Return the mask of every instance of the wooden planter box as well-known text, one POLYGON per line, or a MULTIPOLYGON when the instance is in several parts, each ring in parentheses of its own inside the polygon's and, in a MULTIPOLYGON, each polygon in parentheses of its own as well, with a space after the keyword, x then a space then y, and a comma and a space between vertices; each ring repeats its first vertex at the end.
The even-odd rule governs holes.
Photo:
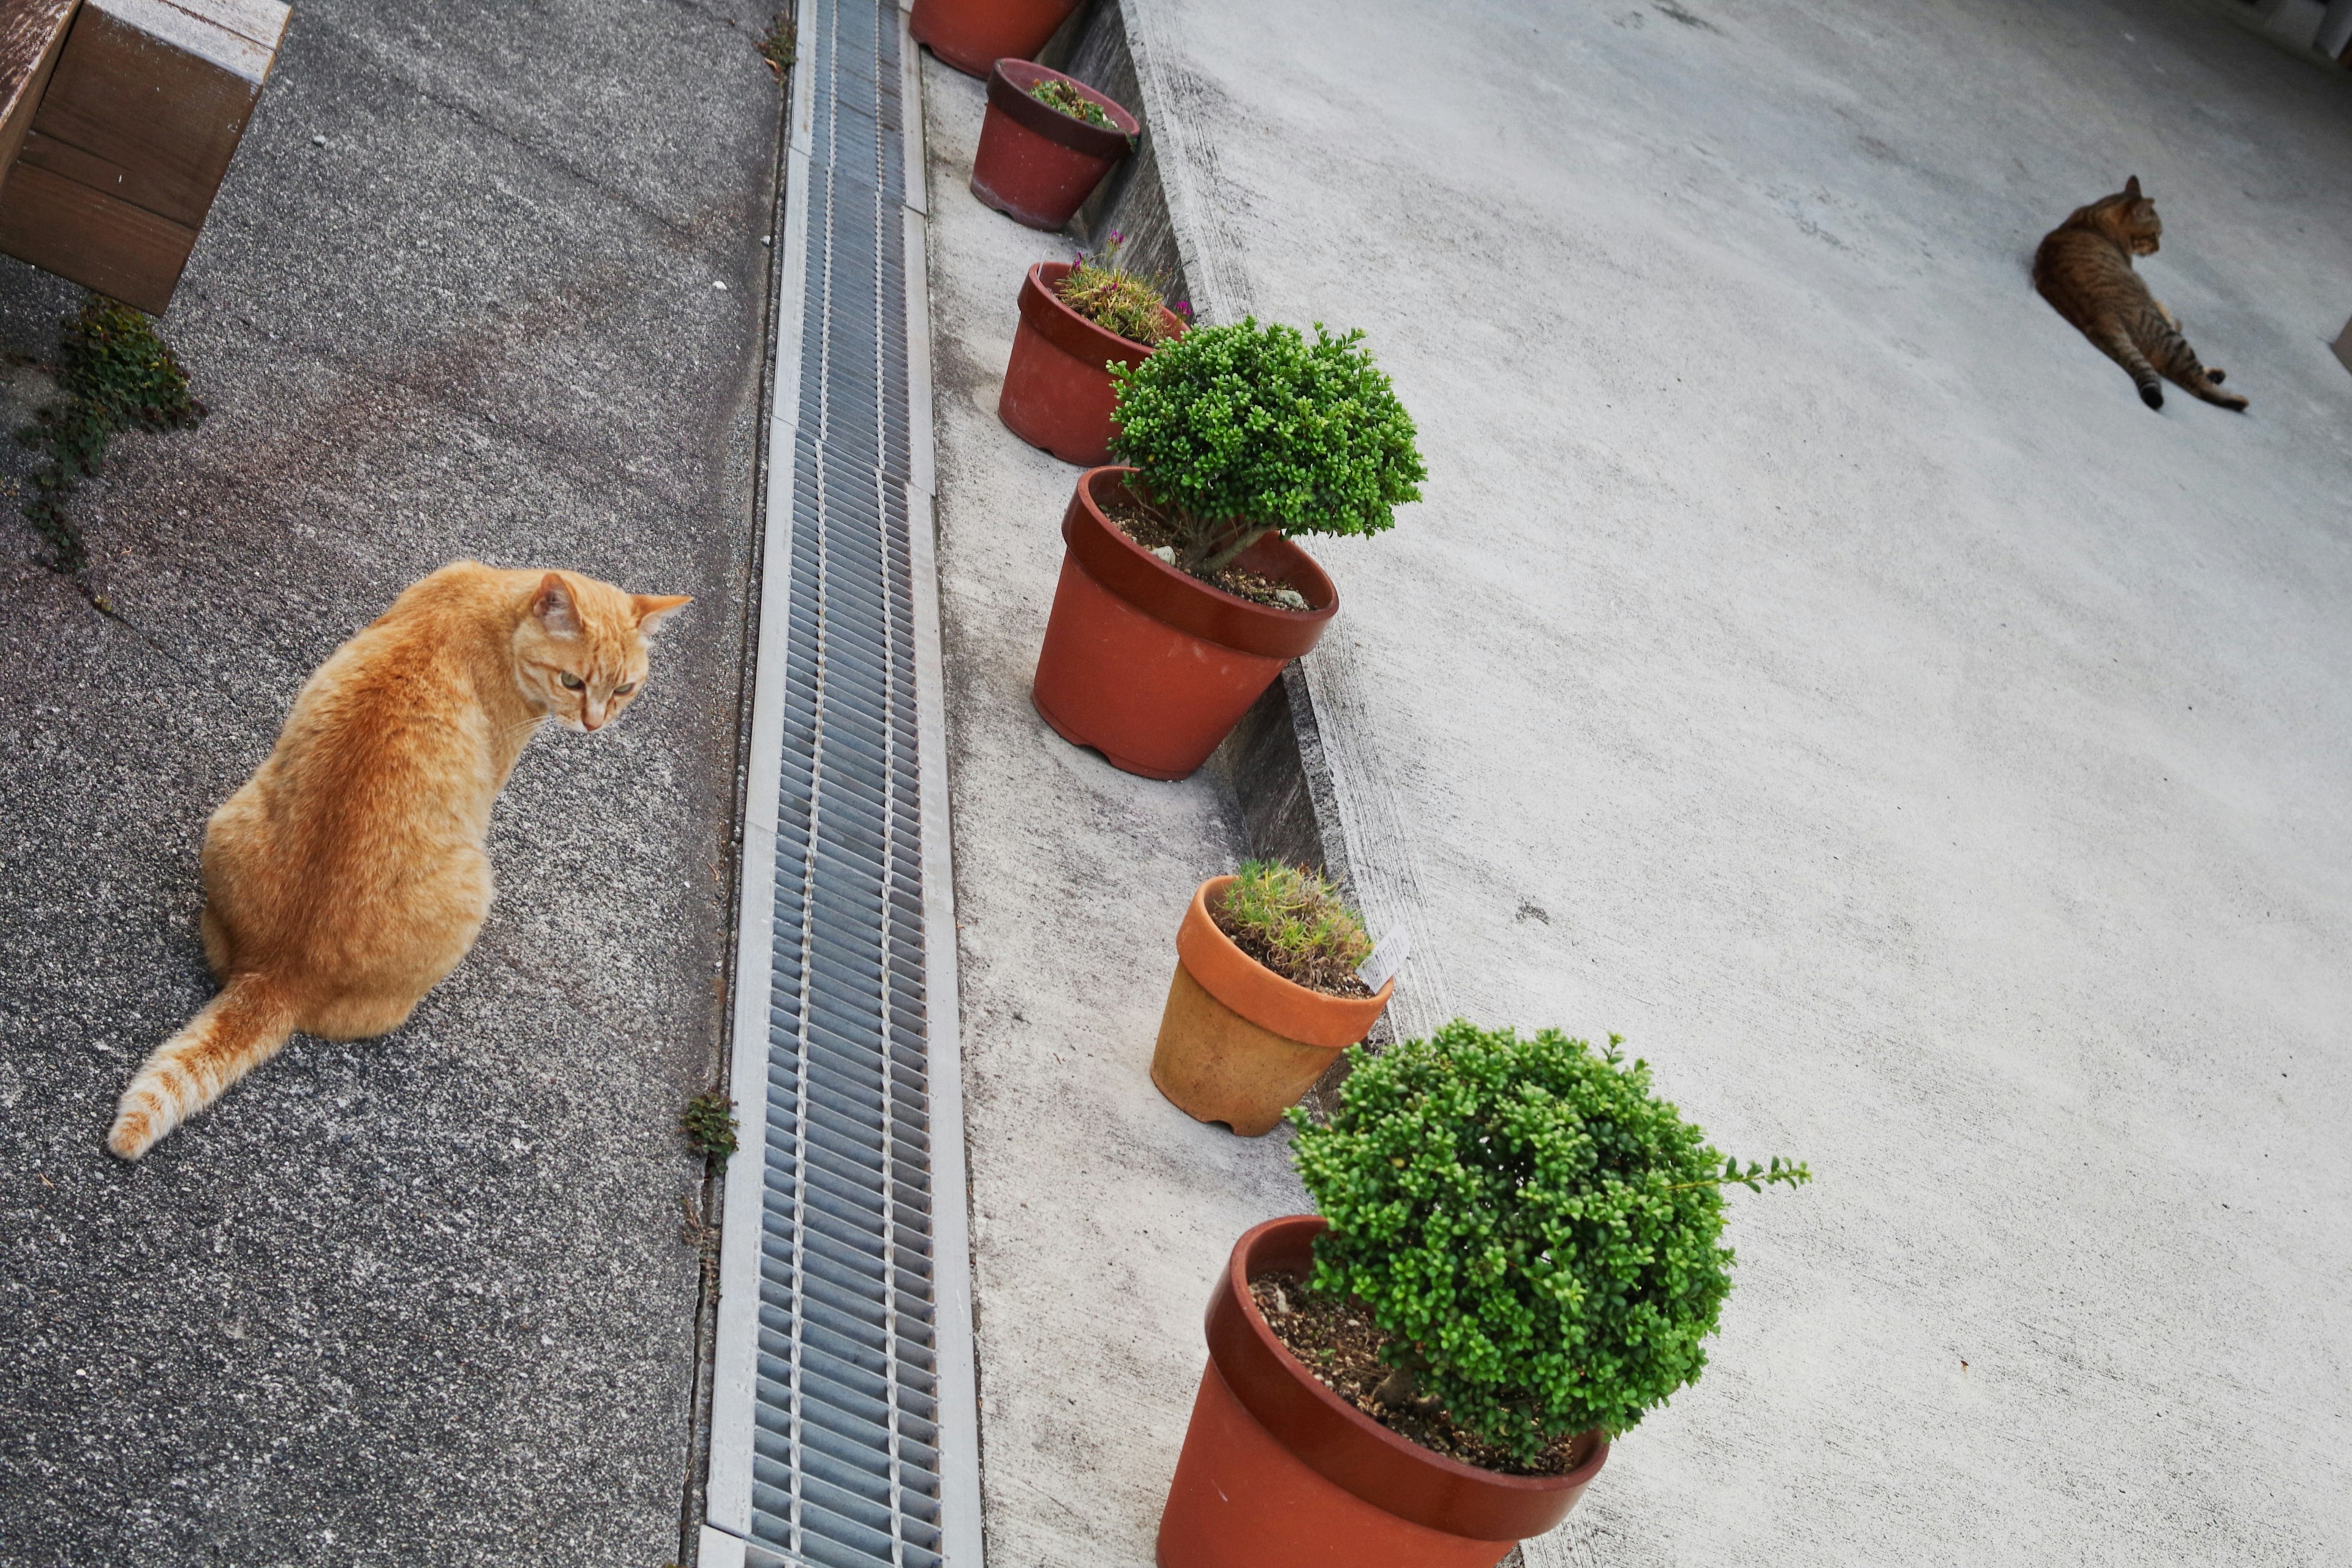
POLYGON ((272 0, 0 0, 0 108, 7 114, 0 151, 13 155, 0 189, 0 250, 153 314, 165 310, 277 54, 291 12, 272 0), (46 28, 48 66, 37 59, 34 42, 46 28))

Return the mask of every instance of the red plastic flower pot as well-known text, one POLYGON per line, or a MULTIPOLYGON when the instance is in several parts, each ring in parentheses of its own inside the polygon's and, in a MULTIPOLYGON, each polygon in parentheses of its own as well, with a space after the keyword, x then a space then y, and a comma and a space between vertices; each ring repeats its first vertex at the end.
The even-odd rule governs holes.
POLYGON ((1235 563, 1289 585, 1309 603, 1304 612, 1263 605, 1224 592, 1172 567, 1133 542, 1103 514, 1102 505, 1131 499, 1126 485, 1132 468, 1104 467, 1081 475, 1063 522, 1066 553, 1033 688, 1033 701, 1047 722, 1067 741, 1096 749, 1120 770, 1163 781, 1182 778, 1195 771, 1287 663, 1312 648, 1339 605, 1336 586, 1305 552, 1277 534, 1257 542, 1235 563))
MULTIPOLYGON (((1017 436, 1063 460, 1088 468, 1109 463, 1116 388, 1108 367, 1112 363, 1139 366, 1153 348, 1110 332, 1071 309, 1055 291, 1073 269, 1070 263, 1039 263, 1029 269, 1018 296, 1019 321, 998 405, 1001 420, 1017 436)), ((1161 320, 1171 338, 1186 331, 1182 319, 1162 306, 1161 320)))
POLYGON ((1511 1476, 1478 1468, 1420 1447, 1374 1421, 1321 1384, 1282 1346, 1255 1307, 1247 1288, 1250 1276, 1274 1270, 1306 1272, 1323 1218, 1305 1215, 1265 1222, 1242 1237, 1212 1295, 1206 1324, 1210 1353, 1160 1527, 1155 1557, 1160 1568, 1492 1568, 1519 1540, 1543 1533, 1563 1520, 1606 1462, 1609 1444, 1597 1430, 1578 1440, 1578 1461, 1567 1474, 1547 1477, 1511 1476))
POLYGON ((970 187, 981 201, 1029 226, 1050 230, 1063 227, 1113 166, 1129 153, 1140 127, 1129 111, 1089 87, 1045 68, 1014 58, 997 59, 989 78, 988 102, 970 187), (1108 114, 1117 130, 1091 125, 1031 97, 1030 89, 1045 80, 1061 80, 1108 114))
POLYGON ((1076 0, 916 0, 909 20, 911 35, 945 63, 971 76, 986 78, 998 58, 1030 58, 1046 44, 1076 5, 1076 0))

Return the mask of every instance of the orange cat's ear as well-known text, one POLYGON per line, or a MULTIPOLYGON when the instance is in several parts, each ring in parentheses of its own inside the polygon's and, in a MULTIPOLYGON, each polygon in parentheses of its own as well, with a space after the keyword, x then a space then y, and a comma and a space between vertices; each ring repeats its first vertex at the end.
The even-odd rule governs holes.
POLYGON ((551 571, 545 574, 534 595, 530 612, 550 634, 563 636, 576 635, 581 627, 574 596, 559 574, 551 571))
POLYGON ((642 635, 651 637, 667 617, 692 602, 691 595, 635 595, 632 599, 637 627, 642 635))
POLYGON ((2138 179, 2136 174, 2128 178, 2123 193, 2126 196, 2137 199, 2142 195, 2138 179))

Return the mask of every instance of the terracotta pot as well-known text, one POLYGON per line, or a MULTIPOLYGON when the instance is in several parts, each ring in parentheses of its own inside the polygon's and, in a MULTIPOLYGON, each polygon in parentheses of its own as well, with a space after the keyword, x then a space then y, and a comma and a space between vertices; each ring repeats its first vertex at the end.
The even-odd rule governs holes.
POLYGON ((1550 1530, 1565 1517, 1606 1461, 1609 1444, 1597 1430, 1579 1439, 1579 1462, 1561 1477, 1517 1477, 1484 1470, 1424 1449, 1373 1421, 1320 1384, 1276 1340, 1248 1294, 1249 1277, 1276 1269, 1306 1271, 1323 1218, 1305 1215, 1268 1221, 1243 1236, 1211 1298, 1206 1322, 1210 1354, 1160 1528, 1155 1558, 1161 1568, 1490 1568, 1518 1541, 1550 1530))
POLYGON ((945 63, 971 76, 986 77, 998 58, 1030 58, 1047 43, 1076 5, 1077 0, 916 0, 909 20, 911 35, 945 63))
POLYGON ((1082 474, 1063 523, 1066 554, 1033 688, 1033 700, 1048 723, 1067 741, 1096 749, 1120 770, 1164 781, 1183 778, 1197 769, 1286 664, 1312 647, 1339 605, 1336 586, 1305 552, 1277 534, 1263 539, 1237 559, 1240 565, 1288 584, 1309 602, 1305 612, 1262 605, 1222 591, 1174 568, 1138 545, 1101 513, 1102 503, 1126 498, 1129 468, 1104 467, 1082 474))
MULTIPOLYGON (((1065 461, 1089 468, 1109 463, 1115 390, 1108 364, 1139 365, 1153 349, 1100 328, 1064 302, 1054 289, 1074 269, 1069 263, 1040 263, 1028 269, 1018 297, 1019 321, 999 402, 1000 418, 1015 435, 1065 461)), ((1160 318, 1171 338, 1187 330, 1182 319, 1163 306, 1160 318)))
POLYGON ((980 200, 1026 226, 1047 230, 1062 228, 1112 167, 1128 153, 1141 128, 1129 111, 1094 89, 1055 71, 1020 59, 998 59, 989 76, 988 102, 970 187, 980 200), (1030 97, 1030 89, 1045 80, 1062 80, 1105 111, 1118 128, 1114 131, 1087 123, 1030 97))
POLYGON ((1225 1122, 1237 1135, 1262 1136, 1318 1079, 1341 1050, 1362 1040, 1382 1013, 1393 990, 1392 979, 1372 998, 1339 997, 1297 984, 1254 960, 1218 927, 1209 910, 1235 879, 1226 876, 1210 879, 1198 889, 1176 936, 1179 962, 1165 1008, 1151 1068, 1151 1079, 1166 1098, 1198 1121, 1225 1122))

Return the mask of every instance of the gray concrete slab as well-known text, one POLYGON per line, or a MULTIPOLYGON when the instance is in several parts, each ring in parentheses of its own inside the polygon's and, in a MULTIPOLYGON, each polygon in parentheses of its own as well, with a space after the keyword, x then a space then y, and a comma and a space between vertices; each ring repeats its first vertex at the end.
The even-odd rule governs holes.
POLYGON ((1028 693, 1063 550, 1057 527, 1079 471, 1021 443, 994 415, 1026 266, 1071 254, 1064 240, 1022 228, 972 199, 967 188, 985 89, 924 57, 940 593, 947 676, 987 1551, 996 1563, 1075 1568, 1146 1563, 1203 1356, 1200 1320, 1216 1263, 1244 1227, 1305 1205, 1278 1137, 1252 1142, 1194 1122, 1159 1096, 1147 1073, 1181 912, 1200 880, 1232 868, 1242 849, 1233 806, 1205 774, 1173 785, 1130 777, 1054 735, 1032 708, 1028 693))
MULTIPOLYGON (((0 1558, 3 1563, 659 1563, 677 1554, 688 1455, 698 1268, 678 1227, 700 1173, 676 1140, 677 1108, 717 1071, 741 647, 778 92, 749 43, 755 15, 696 4, 507 8, 306 4, 165 325, 214 412, 200 432, 129 440, 77 503, 112 619, 41 565, 11 497, 0 524, 0 1558), (614 731, 536 741, 498 810, 490 848, 502 889, 478 950, 394 1037, 358 1047, 302 1040, 132 1169, 100 1152, 113 1100, 141 1058, 210 994, 194 929, 204 818, 262 757, 307 671, 411 580, 460 554, 562 565, 699 600, 663 640, 646 698, 614 731)), ((0 261, 0 338, 12 352, 45 353, 73 291, 0 261)))
MULTIPOLYGON (((2338 1152, 2352 1101, 2352 555, 2345 520, 2352 380, 2325 346, 2352 310, 2352 85, 2184 4, 1624 3, 1607 7, 1131 0, 1171 116, 1154 126, 1210 308, 1362 327, 1421 423, 1432 479, 1391 537, 1318 549, 1347 605, 1309 667, 1374 924, 1406 919, 1420 937, 1400 1015, 1622 1032, 1727 1151, 1810 1159, 1816 1186, 1732 1202, 1739 1279, 1706 1379, 1623 1441, 1570 1528, 1530 1558, 1599 1563, 2325 1563, 2352 1553, 2352 1195, 2338 1152), (2242 418, 2174 395, 2161 415, 2029 290, 2026 266, 2042 231, 2137 173, 2168 225, 2145 275, 2253 407, 2242 418)), ((1186 1231, 1208 1267, 1226 1231, 1186 1231)))

